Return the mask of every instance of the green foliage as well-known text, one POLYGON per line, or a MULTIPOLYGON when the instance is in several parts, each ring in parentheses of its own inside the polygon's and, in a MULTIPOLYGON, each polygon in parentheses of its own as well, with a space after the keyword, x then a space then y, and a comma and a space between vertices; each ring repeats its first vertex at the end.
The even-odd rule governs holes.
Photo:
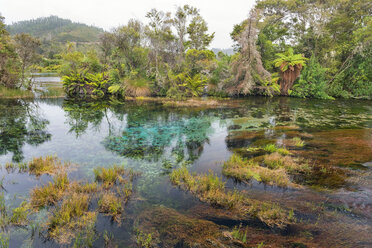
POLYGON ((316 59, 314 54, 313 54, 305 68, 302 72, 297 84, 293 86, 291 94, 293 96, 305 98, 311 98, 328 99, 332 98, 326 93, 327 88, 326 75, 326 69, 321 66, 316 59))
POLYGON ((370 45, 360 53, 354 55, 353 58, 348 61, 346 67, 336 76, 334 80, 331 84, 330 90, 330 94, 336 97, 343 97, 347 98, 352 97, 358 97, 371 98, 372 94, 372 54, 372 45, 370 45))
POLYGON ((276 55, 278 58, 273 61, 275 67, 280 67, 280 70, 283 72, 287 71, 288 69, 293 70, 292 68, 298 65, 304 66, 306 62, 307 59, 302 56, 304 55, 300 54, 294 54, 294 52, 293 48, 289 48, 287 52, 283 53, 277 53, 276 55))
POLYGON ((190 24, 187 28, 187 32, 189 35, 190 40, 186 42, 186 46, 192 49, 203 50, 207 48, 214 38, 214 33, 210 34, 207 34, 208 29, 206 21, 199 15, 196 15, 192 20, 190 24))
POLYGON ((21 203, 19 207, 13 209, 12 212, 12 216, 10 220, 11 223, 15 225, 26 225, 28 222, 28 217, 29 207, 27 202, 25 201, 21 203))
POLYGON ((180 99, 187 97, 194 96, 194 97, 201 96, 203 92, 207 82, 207 78, 204 76, 200 74, 196 74, 192 77, 188 74, 182 73, 175 75, 170 72, 169 75, 170 80, 174 86, 169 89, 167 93, 167 97, 171 98, 180 99))
POLYGON ((108 81, 107 77, 105 77, 103 73, 93 74, 84 72, 86 71, 82 71, 75 74, 71 74, 62 78, 64 88, 67 95, 72 97, 77 96, 90 96, 96 98, 104 98, 109 91, 110 84, 108 81))
MULTIPOLYGON (((284 52, 290 45, 298 53, 303 53, 305 57, 314 56, 319 62, 311 61, 312 65, 305 68, 306 74, 300 78, 298 86, 294 90, 293 94, 299 97, 329 98, 328 95, 338 97, 357 97, 368 98, 371 94, 370 56, 372 21, 369 4, 362 0, 347 0, 340 2, 335 0, 327 1, 283 1, 261 0, 257 2, 256 9, 260 14, 258 20, 258 45, 264 65, 269 71, 273 72, 273 65, 271 61, 274 54, 284 52), (313 82, 314 78, 319 81, 313 82)), ((276 66, 282 66, 280 71, 286 71, 290 65, 286 58, 279 57, 276 66)), ((238 25, 235 31, 239 31, 238 25)), ((296 58, 301 61, 300 57, 296 58)))
POLYGON ((5 28, 5 25, 3 21, 4 17, 0 16, 0 85, 10 88, 17 88, 19 85, 20 69, 20 65, 17 53, 14 46, 11 41, 11 37, 5 28))

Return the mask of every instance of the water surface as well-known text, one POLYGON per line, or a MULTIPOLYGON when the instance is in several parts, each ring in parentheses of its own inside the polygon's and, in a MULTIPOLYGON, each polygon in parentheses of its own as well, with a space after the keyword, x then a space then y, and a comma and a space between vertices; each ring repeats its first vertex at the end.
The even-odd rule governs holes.
MULTIPOLYGON (((250 197, 273 202, 296 211, 303 221, 303 230, 293 230, 289 233, 272 232, 268 228, 258 227, 256 223, 245 223, 252 229, 248 239, 257 244, 262 242, 269 247, 282 247, 285 242, 306 244, 310 247, 372 247, 372 123, 372 106, 370 101, 343 100, 327 101, 287 98, 266 98, 256 97, 243 100, 234 100, 231 106, 197 107, 167 107, 159 102, 129 101, 121 104, 107 101, 85 103, 60 99, 26 100, 0 100, 0 164, 29 161, 34 157, 53 155, 79 165, 72 177, 93 180, 93 167, 119 164, 141 173, 135 184, 135 195, 126 207, 124 224, 120 226, 110 221, 109 217, 100 215, 96 224, 97 239, 93 246, 102 248, 103 242, 102 234, 106 231, 113 234, 116 243, 121 247, 134 246, 134 226, 157 228, 157 218, 177 218, 183 221, 194 220, 209 221, 221 231, 230 230, 239 223, 220 210, 199 202, 195 197, 178 189, 170 184, 168 175, 172 169, 184 166, 197 173, 215 172, 227 182, 227 187, 246 191, 250 197), (285 146, 287 139, 300 136, 305 142, 305 147, 294 149, 294 155, 328 167, 327 173, 317 175, 303 183, 304 187, 300 189, 269 187, 254 181, 249 184, 240 183, 221 175, 222 164, 235 152, 250 157, 245 148, 272 143, 285 146)), ((51 179, 44 177, 38 179, 28 175, 7 172, 3 168, 0 176, 4 178, 4 193, 9 204, 17 205, 22 199, 27 199, 31 188, 51 179)), ((10 229, 10 246, 30 245, 34 247, 49 247, 58 245, 38 235, 32 236, 28 229, 10 229)), ((159 242, 159 246, 168 247, 165 238, 159 242)), ((174 238, 180 238, 174 233, 174 238)))

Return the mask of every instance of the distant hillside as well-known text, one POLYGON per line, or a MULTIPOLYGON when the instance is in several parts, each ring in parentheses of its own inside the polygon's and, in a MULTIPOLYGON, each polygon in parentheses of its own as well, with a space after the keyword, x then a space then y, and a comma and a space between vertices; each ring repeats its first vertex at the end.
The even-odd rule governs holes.
POLYGON ((227 55, 232 55, 236 53, 234 52, 233 48, 222 49, 218 48, 212 48, 212 50, 217 56, 218 52, 222 52, 226 54, 227 55))
POLYGON ((71 20, 59 18, 58 16, 51 16, 49 17, 44 17, 31 20, 17 22, 7 26, 6 28, 12 35, 20 33, 28 33, 43 40, 48 40, 60 42, 94 42, 98 41, 100 35, 103 31, 103 29, 92 26, 89 26, 85 24, 77 23, 72 22, 71 20))

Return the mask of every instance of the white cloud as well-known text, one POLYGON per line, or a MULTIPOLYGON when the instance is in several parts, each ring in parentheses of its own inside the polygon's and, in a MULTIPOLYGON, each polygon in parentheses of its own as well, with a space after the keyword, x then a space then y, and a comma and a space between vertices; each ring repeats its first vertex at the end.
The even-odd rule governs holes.
POLYGON ((232 44, 229 34, 232 31, 233 25, 242 22, 248 15, 249 11, 254 4, 255 0, 217 0, 213 1, 209 0, 133 0, 125 0, 0 0, 0 13, 6 18, 5 22, 9 24, 16 21, 32 19, 42 16, 56 15, 63 18, 67 18, 71 20, 101 27, 108 30, 121 24, 125 24, 130 18, 137 18, 146 23, 145 15, 151 8, 155 8, 166 11, 174 11, 176 6, 187 4, 194 6, 200 9, 202 15, 208 23, 210 32, 216 32, 215 39, 210 47, 226 48, 231 46, 232 44))

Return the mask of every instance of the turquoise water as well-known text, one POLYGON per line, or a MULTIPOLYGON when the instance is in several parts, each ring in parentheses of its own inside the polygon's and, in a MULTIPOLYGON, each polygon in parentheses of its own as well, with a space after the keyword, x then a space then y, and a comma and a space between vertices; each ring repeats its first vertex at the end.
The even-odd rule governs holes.
MULTIPOLYGON (((40 156, 55 155, 62 159, 79 165, 76 171, 70 174, 72 178, 93 180, 93 167, 119 164, 141 173, 134 185, 135 193, 126 207, 125 220, 121 227, 111 222, 108 216, 99 215, 96 225, 97 239, 93 246, 102 248, 104 231, 111 233, 117 245, 121 247, 135 246, 134 237, 134 228, 142 219, 144 227, 154 225, 143 216, 160 207, 173 210, 190 218, 212 221, 221 231, 231 230, 238 222, 214 212, 214 208, 200 202, 190 194, 186 193, 171 185, 168 175, 173 169, 186 166, 192 171, 199 173, 214 172, 225 180, 228 188, 247 191, 250 197, 274 202, 295 210, 309 220, 324 213, 324 221, 318 220, 317 226, 307 230, 295 231, 290 235, 258 228, 248 222, 255 234, 250 238, 258 243, 263 242, 271 247, 286 240, 299 241, 313 247, 334 244, 334 247, 367 247, 372 244, 370 236, 372 232, 372 104, 368 101, 326 101, 285 98, 257 98, 231 101, 231 105, 218 107, 167 107, 159 102, 129 101, 124 103, 106 102, 93 102, 85 103, 56 99, 30 100, 0 100, 0 165, 9 162, 24 162, 40 156), (294 154, 337 169, 326 177, 304 183, 303 189, 283 189, 276 187, 269 187, 254 181, 250 184, 245 184, 223 177, 221 170, 223 164, 235 151, 248 156, 243 150, 249 147, 274 142, 279 145, 293 137, 302 137, 306 145, 294 154)), ((39 179, 24 174, 8 173, 3 169, 0 176, 4 178, 5 197, 9 205, 16 205, 23 199, 28 199, 30 189, 51 179, 44 175, 39 179)), ((10 247, 25 246, 42 247, 59 246, 52 241, 47 240, 41 235, 31 235, 29 228, 11 228, 3 232, 10 235, 10 247)), ((167 237, 160 236, 156 247, 170 247, 167 237)), ((43 213, 39 213, 38 218, 43 220, 43 213)))

